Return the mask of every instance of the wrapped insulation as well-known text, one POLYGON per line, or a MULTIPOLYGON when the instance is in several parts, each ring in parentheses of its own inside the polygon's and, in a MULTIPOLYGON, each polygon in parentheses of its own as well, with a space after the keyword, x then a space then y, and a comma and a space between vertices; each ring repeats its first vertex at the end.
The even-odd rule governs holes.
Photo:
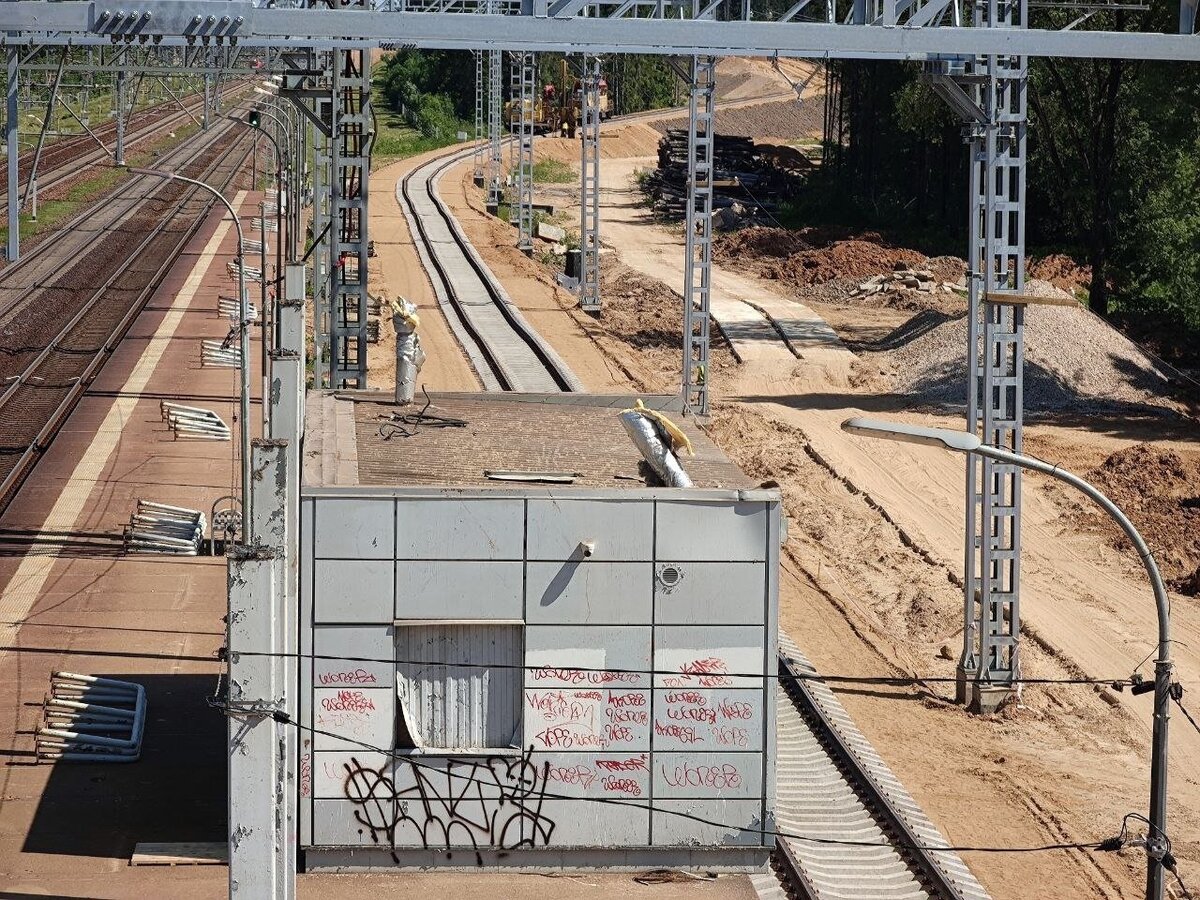
POLYGON ((392 302, 393 314, 393 323, 396 335, 396 361, 395 402, 400 405, 408 405, 414 398, 417 379, 425 358, 417 331, 420 322, 415 305, 403 298, 392 302))
MULTIPOLYGON (((692 481, 682 467, 672 448, 675 441, 672 430, 679 432, 672 422, 669 429, 659 421, 666 418, 660 414, 645 409, 640 400, 635 408, 625 410, 620 415, 623 426, 643 457, 666 486, 684 488, 692 486, 692 481)), ((690 449, 690 441, 686 446, 690 449)))

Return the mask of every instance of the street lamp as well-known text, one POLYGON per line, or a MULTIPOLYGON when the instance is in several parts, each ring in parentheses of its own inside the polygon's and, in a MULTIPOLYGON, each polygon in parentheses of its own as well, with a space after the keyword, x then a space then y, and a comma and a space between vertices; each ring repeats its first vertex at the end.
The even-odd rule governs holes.
POLYGON ((247 544, 250 540, 251 504, 250 481, 250 453, 249 410, 250 402, 248 301, 245 284, 245 243, 240 221, 232 205, 218 190, 204 182, 169 172, 145 168, 129 167, 131 173, 184 182, 204 189, 217 198, 225 207, 234 223, 238 239, 238 284, 241 363, 239 369, 240 406, 241 470, 242 542, 247 544))
POLYGON ((1150 832, 1146 842, 1148 860, 1146 900, 1161 900, 1164 893, 1163 860, 1166 852, 1167 769, 1169 705, 1173 664, 1170 655, 1170 620, 1169 599, 1160 573, 1152 554, 1138 530, 1123 512, 1104 494, 1085 480, 1050 463, 983 443, 976 435, 967 432, 855 417, 843 421, 841 429, 855 435, 936 447, 968 454, 974 454, 1049 475, 1078 489, 1099 505, 1119 526, 1137 550, 1151 584, 1157 608, 1158 622, 1158 644, 1155 668, 1150 799, 1150 832))
MULTIPOLYGON (((267 335, 276 318, 272 309, 268 316, 268 291, 266 269, 266 250, 265 201, 260 209, 261 234, 262 238, 260 260, 262 267, 260 279, 260 321, 262 338, 261 347, 261 361, 264 401, 262 407, 262 416, 264 435, 268 430, 270 410, 267 400, 269 373, 267 335)), ((276 251, 276 278, 280 278, 282 270, 281 260, 284 235, 282 213, 283 200, 282 187, 282 157, 278 143, 274 137, 261 129, 258 111, 251 111, 245 119, 233 114, 226 115, 228 119, 251 128, 257 136, 266 137, 272 143, 276 165, 276 222, 277 228, 276 251)))

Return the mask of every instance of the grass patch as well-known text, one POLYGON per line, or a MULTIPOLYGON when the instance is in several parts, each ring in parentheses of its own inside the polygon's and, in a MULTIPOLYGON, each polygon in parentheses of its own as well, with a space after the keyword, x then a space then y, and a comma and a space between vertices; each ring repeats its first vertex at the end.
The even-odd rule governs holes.
POLYGON ((572 168, 567 164, 554 159, 546 159, 533 164, 533 179, 535 183, 569 183, 574 181, 576 177, 572 168))
MULTIPOLYGON (((28 212, 20 213, 20 237, 23 242, 55 229, 80 212, 83 207, 96 202, 109 195, 121 184, 131 178, 130 174, 124 169, 109 165, 97 167, 94 174, 80 180, 70 187, 62 199, 39 202, 37 221, 33 220, 28 212)), ((164 136, 151 145, 140 147, 126 154, 127 166, 153 166, 162 151, 183 141, 200 131, 200 126, 192 123, 176 130, 174 138, 164 136)), ((7 242, 8 226, 4 223, 0 228, 0 245, 7 242)))

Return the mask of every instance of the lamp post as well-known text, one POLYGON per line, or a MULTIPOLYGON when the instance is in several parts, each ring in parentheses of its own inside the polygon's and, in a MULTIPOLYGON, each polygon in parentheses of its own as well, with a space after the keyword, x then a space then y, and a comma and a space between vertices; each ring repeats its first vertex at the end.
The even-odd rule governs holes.
MULTIPOLYGON (((260 280, 260 322, 262 334, 261 359, 264 401, 262 411, 264 435, 269 425, 270 408, 267 402, 269 374, 268 331, 275 321, 274 310, 268 317, 268 307, 265 245, 266 241, 265 202, 260 208, 262 246, 261 257, 262 268, 260 280)), ((282 244, 284 237, 282 218, 283 197, 282 192, 282 158, 278 142, 260 127, 258 111, 251 111, 246 119, 230 114, 227 118, 252 129, 256 135, 264 137, 271 142, 275 158, 277 246, 276 255, 276 280, 282 276, 282 244)))
POLYGON ((1145 841, 1148 859, 1146 900, 1163 900, 1165 879, 1163 861, 1166 851, 1167 770, 1169 707, 1173 664, 1170 655, 1170 622, 1169 599, 1160 573, 1152 554, 1138 530, 1123 512, 1104 494, 1082 478, 1044 461, 985 444, 975 434, 947 429, 933 428, 856 417, 843 421, 842 429, 855 435, 937 447, 967 454, 975 454, 1045 474, 1071 485, 1085 494, 1101 507, 1120 527, 1137 551, 1150 581, 1157 608, 1158 624, 1158 644, 1155 668, 1150 797, 1150 833, 1145 841))
POLYGON ((169 180, 178 180, 206 190, 218 199, 225 207, 234 224, 238 239, 238 286, 240 333, 239 401, 241 462, 242 543, 248 543, 250 539, 251 505, 250 480, 250 453, 249 410, 250 402, 248 301, 245 284, 245 246, 243 232, 239 218, 229 201, 215 188, 201 181, 164 171, 144 168, 130 167, 129 171, 135 174, 152 176, 169 180))

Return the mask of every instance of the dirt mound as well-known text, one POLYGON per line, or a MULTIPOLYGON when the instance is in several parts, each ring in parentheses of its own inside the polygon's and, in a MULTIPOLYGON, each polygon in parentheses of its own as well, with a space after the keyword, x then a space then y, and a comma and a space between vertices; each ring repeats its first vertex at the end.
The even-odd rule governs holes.
POLYGON ((1088 287, 1092 275, 1090 266, 1080 265, 1072 258, 1063 254, 1052 254, 1041 258, 1028 257, 1026 263, 1026 274, 1028 278, 1046 281, 1058 288, 1074 295, 1077 290, 1088 287))
MULTIPOLYGON (((602 256, 601 287, 605 311, 596 326, 596 336, 619 340, 638 352, 640 365, 636 373, 647 389, 670 392, 678 389, 682 362, 683 298, 662 282, 627 267, 606 254, 602 256)), ((711 332, 710 365, 717 369, 735 366, 737 362, 723 334, 715 326, 711 332)))
MULTIPOLYGON (((1179 411, 1171 397, 1170 376, 1139 348, 1106 322, 1078 307, 1030 306, 1026 308, 1024 391, 1025 407, 1028 412, 1107 410, 1140 413, 1179 411)), ((951 317, 937 317, 924 320, 918 329, 905 325, 876 342, 877 351, 865 347, 864 360, 881 370, 896 373, 894 389, 909 394, 914 405, 964 405, 967 392, 966 370, 967 322, 965 312, 951 317)), ((1044 282, 1030 281, 1029 293, 1056 292, 1054 287, 1044 282)))
MULTIPOLYGON (((1193 595, 1200 594, 1200 456, 1190 455, 1186 457, 1171 449, 1162 449, 1143 443, 1113 453, 1098 467, 1088 474, 1087 478, 1118 505, 1133 521, 1148 543, 1164 575, 1177 591, 1193 595)), ((1088 511, 1087 518, 1096 521, 1118 548, 1129 548, 1129 542, 1105 514, 1088 511)))
MULTIPOLYGON (((810 101, 789 100, 723 108, 718 104, 715 120, 715 130, 723 134, 750 137, 760 140, 780 140, 784 141, 819 140, 823 129, 823 103, 810 101)), ((654 126, 664 134, 669 130, 686 129, 688 124, 686 115, 655 122, 654 126)))
POLYGON ((779 263, 767 266, 763 273, 765 277, 783 281, 795 286, 804 287, 820 284, 838 279, 860 280, 901 267, 919 267, 925 258, 915 251, 889 247, 878 243, 862 240, 837 241, 830 246, 798 251, 779 263))
POLYGON ((813 245, 803 238, 800 232, 783 228, 751 227, 718 236, 714 243, 714 256, 720 263, 725 264, 746 260, 756 265, 760 257, 784 259, 800 251, 811 250, 813 245))

